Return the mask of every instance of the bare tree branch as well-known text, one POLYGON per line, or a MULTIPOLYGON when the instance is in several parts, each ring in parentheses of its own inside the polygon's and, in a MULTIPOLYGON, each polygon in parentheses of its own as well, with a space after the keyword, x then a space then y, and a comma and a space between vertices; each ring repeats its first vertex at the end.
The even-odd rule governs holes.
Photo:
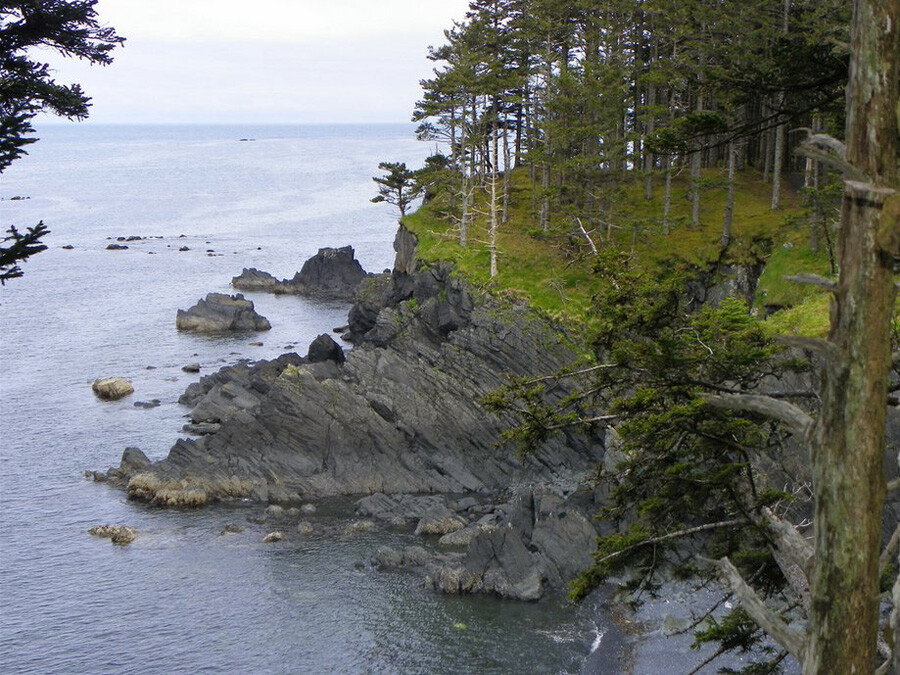
POLYGON ((817 286, 818 287, 831 292, 836 292, 837 288, 837 283, 818 275, 810 274, 802 274, 785 277, 787 281, 801 284, 817 286))
POLYGON ((811 570, 814 554, 813 546, 799 532, 791 523, 777 516, 769 508, 763 508, 762 512, 764 521, 773 539, 773 554, 790 587, 799 597, 804 609, 808 610, 810 605, 810 594, 809 575, 811 570))
POLYGON ((898 524, 894 531, 892 536, 884 550, 883 550, 879 559, 879 574, 883 574, 900 546, 900 524, 898 524))
POLYGON ((597 256, 598 254, 598 250, 589 234, 586 230, 583 224, 581 219, 576 217, 575 219, 577 222, 582 233, 585 237, 590 245, 594 255, 597 256))
POLYGON ((768 396, 744 394, 730 395, 719 395, 705 394, 704 398, 708 404, 718 408, 757 413, 782 422, 787 425, 792 434, 799 439, 806 442, 808 434, 813 425, 813 419, 800 408, 786 401, 774 399, 768 396))
POLYGON ((744 580, 729 559, 726 557, 719 560, 704 559, 718 568, 721 575, 752 619, 773 639, 802 663, 806 644, 806 636, 805 632, 792 629, 778 614, 771 610, 757 594, 744 580))
POLYGON ((618 551, 609 554, 596 560, 597 564, 609 561, 638 548, 649 545, 652 545, 706 531, 746 524, 747 521, 743 519, 734 519, 726 521, 721 521, 685 529, 663 535, 638 542, 618 551))
POLYGON ((790 347, 796 347, 810 351, 824 358, 831 359, 835 359, 839 358, 840 352, 835 344, 827 340, 799 335, 783 335, 774 337, 775 342, 790 347))

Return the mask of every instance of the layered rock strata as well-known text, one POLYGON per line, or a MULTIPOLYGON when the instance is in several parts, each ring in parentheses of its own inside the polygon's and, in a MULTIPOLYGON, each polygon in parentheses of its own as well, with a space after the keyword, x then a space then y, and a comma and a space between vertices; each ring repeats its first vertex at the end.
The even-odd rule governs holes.
MULTIPOLYGON (((130 496, 157 503, 178 504, 178 495, 184 492, 186 504, 241 496, 263 501, 287 501, 347 494, 442 492, 446 493, 489 492, 538 482, 574 487, 603 455, 602 439, 573 434, 552 438, 537 452, 524 458, 499 442, 513 420, 487 412, 478 399, 506 383, 508 378, 547 374, 577 359, 565 336, 527 308, 486 297, 474 298, 448 265, 414 264, 414 237, 402 228, 394 245, 399 253, 395 273, 363 280, 350 316, 349 338, 358 344, 344 359, 320 338, 313 360, 287 355, 277 361, 227 368, 191 387, 182 401, 193 406, 192 423, 219 425, 200 440, 178 440, 166 459, 127 477, 130 496)), ((550 395, 565 396, 561 389, 550 395)))

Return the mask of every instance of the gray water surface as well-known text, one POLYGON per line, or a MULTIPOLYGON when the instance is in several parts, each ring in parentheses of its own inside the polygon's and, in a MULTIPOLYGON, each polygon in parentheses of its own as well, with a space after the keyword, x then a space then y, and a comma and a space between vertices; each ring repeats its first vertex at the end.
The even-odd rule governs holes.
POLYGON ((41 141, 0 177, 0 224, 24 227, 43 219, 52 231, 47 250, 24 265, 26 276, 0 289, 0 421, 0 673, 54 673, 576 673, 598 637, 589 607, 576 610, 559 600, 532 604, 441 596, 422 589, 420 579, 403 572, 377 573, 367 565, 376 546, 421 543, 410 533, 388 530, 344 537, 339 514, 324 510, 312 518, 317 533, 272 545, 260 542, 269 527, 246 522, 261 513, 258 506, 218 506, 196 511, 159 510, 128 502, 121 491, 86 480, 81 472, 117 464, 124 446, 139 446, 154 460, 164 457, 186 421, 176 398, 197 376, 180 371, 183 364, 200 361, 203 374, 242 358, 271 358, 293 349, 303 354, 314 337, 346 322, 347 305, 246 293, 274 326, 268 333, 205 337, 176 332, 174 314, 212 291, 230 292, 230 278, 251 265, 287 278, 321 246, 353 245, 365 269, 376 272, 392 264, 395 216, 387 206, 370 204, 378 161, 404 160, 415 167, 434 149, 413 141, 410 126, 225 127, 134 127, 66 126, 40 129, 41 141), (91 381, 108 375, 131 378, 136 394, 115 403, 99 402, 90 391, 91 381), (107 522, 132 524, 141 534, 131 546, 121 548, 86 534, 88 527, 107 522), (110 236, 159 237, 128 243, 128 251, 106 251, 110 236), (244 533, 219 536, 229 521, 244 524, 244 533), (160 399, 157 409, 139 409, 134 402, 160 399))

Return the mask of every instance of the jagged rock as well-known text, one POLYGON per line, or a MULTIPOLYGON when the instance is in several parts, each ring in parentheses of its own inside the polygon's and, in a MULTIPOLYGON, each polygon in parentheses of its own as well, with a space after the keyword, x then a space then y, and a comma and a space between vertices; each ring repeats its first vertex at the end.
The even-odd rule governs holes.
POLYGON ((423 567, 432 562, 434 556, 425 549, 418 546, 411 546, 399 551, 386 546, 381 546, 376 551, 372 559, 373 565, 380 570, 392 569, 400 567, 423 567))
POLYGON ((357 286, 367 275, 354 256, 354 250, 350 245, 342 248, 321 248, 317 254, 306 261, 299 272, 291 279, 279 280, 272 275, 254 268, 245 268, 239 276, 233 278, 231 283, 237 289, 253 291, 266 291, 281 294, 297 294, 332 299, 352 299, 357 286))
POLYGON ((88 532, 91 535, 110 539, 114 545, 127 545, 133 542, 137 536, 137 529, 121 524, 106 524, 91 528, 88 532))
POLYGON ((345 362, 345 356, 342 348, 327 334, 320 334, 310 345, 307 357, 310 363, 318 363, 326 361, 331 361, 339 364, 345 362))
POLYGON ((125 378, 116 377, 112 378, 100 379, 93 382, 92 387, 93 392, 100 398, 104 400, 117 400, 129 395, 135 391, 131 382, 125 378))
POLYGON ((233 296, 217 293, 211 293, 188 310, 177 310, 176 325, 179 330, 203 332, 247 331, 262 331, 271 329, 269 321, 255 311, 252 301, 246 300, 241 293, 233 296))
POLYGON ((357 500, 355 507, 357 515, 395 523, 420 520, 430 512, 437 509, 446 509, 446 499, 441 495, 411 495, 407 494, 391 495, 386 495, 382 493, 376 493, 357 500))
POLYGON ((279 531, 275 531, 268 534, 263 538, 263 543, 273 543, 277 542, 282 541, 285 537, 284 533, 279 531))
POLYGON ((123 452, 119 470, 129 476, 144 470, 149 467, 151 463, 143 451, 135 447, 127 447, 123 452))

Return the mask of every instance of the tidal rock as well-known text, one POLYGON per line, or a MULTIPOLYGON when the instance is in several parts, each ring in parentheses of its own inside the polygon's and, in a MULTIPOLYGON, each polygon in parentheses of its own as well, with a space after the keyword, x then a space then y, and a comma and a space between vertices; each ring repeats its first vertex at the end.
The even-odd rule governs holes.
POLYGON ((61 247, 62 249, 67 250, 73 250, 75 247, 73 245, 69 244, 61 247))
POLYGON ((328 334, 320 334, 310 345, 307 357, 310 363, 318 363, 326 361, 332 361, 336 363, 344 363, 345 357, 343 350, 328 334))
POLYGON ((144 409, 152 409, 160 406, 162 402, 158 399, 153 399, 150 401, 138 401, 133 404, 134 407, 144 409))
POLYGON ((112 378, 100 379, 93 382, 92 387, 93 392, 100 398, 104 400, 117 400, 129 395, 135 391, 131 382, 125 378, 116 377, 112 378))
POLYGON ((301 513, 308 515, 316 513, 317 508, 314 504, 308 503, 304 503, 300 508, 301 513))
POLYGON ((306 521, 299 521, 296 528, 298 534, 304 536, 308 536, 314 533, 314 528, 312 524, 306 521))
POLYGON ((201 368, 199 363, 194 362, 194 363, 187 364, 182 367, 182 371, 189 373, 196 373, 200 372, 200 368, 201 368))
POLYGON ((211 293, 188 310, 177 310, 176 325, 179 330, 205 332, 246 331, 262 331, 271 329, 271 325, 267 319, 256 312, 252 301, 246 300, 242 294, 232 296, 216 293, 211 293))
POLYGON ((223 529, 221 533, 222 535, 232 533, 240 533, 244 532, 244 527, 236 523, 228 523, 223 529))
POLYGON ((345 526, 344 531, 344 535, 350 535, 370 532, 375 530, 377 526, 372 520, 363 520, 361 521, 354 521, 345 526))
POLYGON ((266 516, 280 516, 284 514, 284 509, 281 505, 272 504, 265 508, 265 512, 266 516))
POLYGON ((121 545, 127 545, 133 542, 137 535, 137 529, 121 524, 106 524, 93 527, 87 532, 91 535, 110 539, 114 544, 121 545))
POLYGON ((108 250, 126 250, 129 248, 127 245, 111 243, 105 248, 108 250))
POLYGON ((273 543, 277 542, 282 541, 285 537, 284 533, 280 531, 275 531, 266 535, 263 539, 263 543, 273 543))

